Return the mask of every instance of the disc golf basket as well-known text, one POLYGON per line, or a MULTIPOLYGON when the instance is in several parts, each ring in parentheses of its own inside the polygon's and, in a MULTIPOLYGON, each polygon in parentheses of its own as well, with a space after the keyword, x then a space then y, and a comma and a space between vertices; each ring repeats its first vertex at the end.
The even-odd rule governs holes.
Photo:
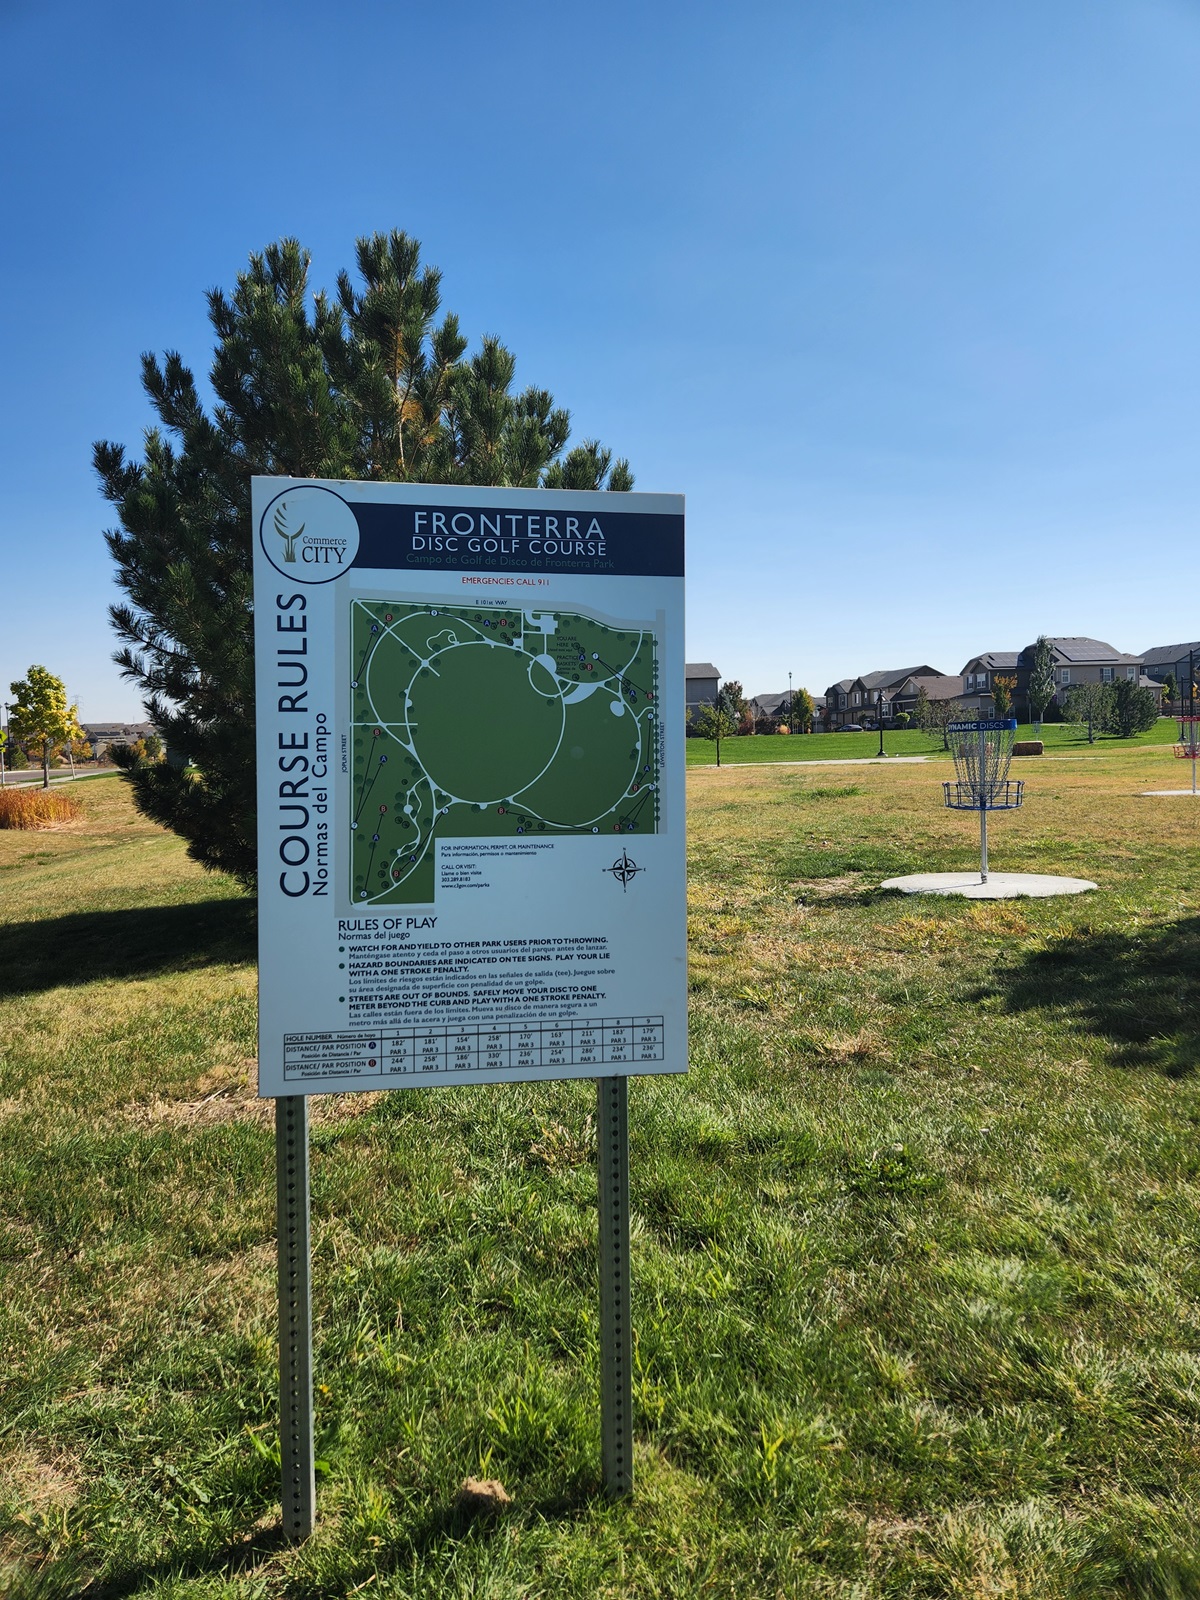
POLYGON ((1023 803, 1023 781, 1008 778, 1017 721, 1010 719, 953 722, 948 725, 947 732, 956 770, 956 781, 943 782, 945 805, 951 809, 978 812, 980 821, 980 869, 982 883, 988 882, 987 818, 989 811, 1018 809, 1023 803))
POLYGON ((1197 761, 1200 756, 1200 716, 1192 715, 1181 715, 1177 718, 1179 726, 1179 741, 1174 748, 1175 757, 1179 759, 1190 759, 1192 768, 1192 793, 1197 794, 1197 761))

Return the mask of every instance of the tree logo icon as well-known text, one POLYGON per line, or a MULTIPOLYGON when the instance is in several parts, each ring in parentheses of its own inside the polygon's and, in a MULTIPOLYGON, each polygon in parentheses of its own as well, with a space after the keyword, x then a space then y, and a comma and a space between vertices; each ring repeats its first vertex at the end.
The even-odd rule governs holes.
POLYGON ((289 532, 287 524, 287 508, 286 501, 281 501, 275 510, 273 521, 276 531, 284 543, 284 560, 288 563, 296 563, 296 543, 304 531, 305 524, 301 523, 300 527, 294 532, 289 532))
POLYGON ((261 552, 275 569, 295 583, 320 584, 332 581, 348 572, 358 554, 360 537, 357 518, 350 504, 337 491, 317 483, 290 485, 267 503, 259 522, 258 535, 261 552))

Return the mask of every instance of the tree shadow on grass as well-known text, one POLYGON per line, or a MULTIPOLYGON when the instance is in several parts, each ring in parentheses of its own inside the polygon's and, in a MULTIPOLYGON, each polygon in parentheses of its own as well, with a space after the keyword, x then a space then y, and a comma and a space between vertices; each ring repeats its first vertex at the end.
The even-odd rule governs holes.
POLYGON ((80 913, 37 921, 0 925, 0 999, 104 979, 131 979, 198 969, 215 963, 253 961, 255 948, 255 901, 237 898, 164 906, 80 913))
POLYGON ((999 996, 1009 1011, 1048 1010, 1111 1042, 1118 1060, 1127 1066, 1151 1067, 1174 1079, 1189 1075, 1200 1062, 1200 918, 1189 918, 1128 933, 1080 931, 1062 937, 993 974, 984 993, 999 996))

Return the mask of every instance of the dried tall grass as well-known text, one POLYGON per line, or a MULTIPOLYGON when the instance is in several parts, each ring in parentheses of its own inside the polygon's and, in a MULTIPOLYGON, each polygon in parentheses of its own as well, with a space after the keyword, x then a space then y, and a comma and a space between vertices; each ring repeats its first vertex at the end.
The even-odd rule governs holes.
POLYGON ((75 798, 61 790, 14 788, 0 789, 0 829, 34 829, 50 827, 79 820, 84 816, 83 809, 75 798))

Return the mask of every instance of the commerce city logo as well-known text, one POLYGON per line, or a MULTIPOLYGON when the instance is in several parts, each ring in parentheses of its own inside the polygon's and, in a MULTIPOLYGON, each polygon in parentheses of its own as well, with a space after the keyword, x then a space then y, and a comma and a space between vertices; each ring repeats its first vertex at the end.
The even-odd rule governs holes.
POLYGON ((330 582, 349 569, 359 549, 359 529, 353 510, 340 495, 319 485, 309 484, 289 488, 273 499, 261 518, 259 533, 261 546, 271 565, 284 575, 307 585, 330 582))

